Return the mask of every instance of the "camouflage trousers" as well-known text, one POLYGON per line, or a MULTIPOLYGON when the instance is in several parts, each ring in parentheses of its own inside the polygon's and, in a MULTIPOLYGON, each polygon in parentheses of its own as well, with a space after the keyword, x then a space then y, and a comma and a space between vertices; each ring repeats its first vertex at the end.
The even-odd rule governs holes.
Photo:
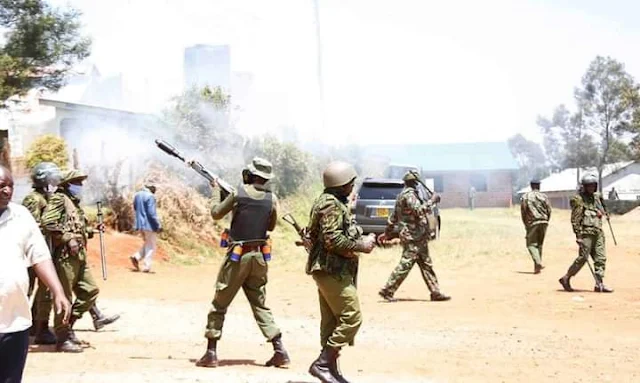
POLYGON ((266 339, 270 341, 281 333, 274 320, 272 312, 266 305, 266 287, 268 280, 268 264, 264 261, 262 252, 256 251, 244 254, 238 262, 231 261, 228 255, 219 270, 215 288, 215 293, 207 319, 205 338, 220 340, 226 313, 228 308, 240 289, 242 289, 251 307, 255 321, 266 339))
POLYGON ((413 267, 417 263, 420 269, 422 277, 424 281, 431 293, 439 292, 439 286, 436 274, 433 268, 433 264, 429 254, 428 244, 427 240, 422 242, 408 242, 403 244, 403 253, 400 261, 390 276, 383 290, 392 296, 404 281, 413 267))
POLYGON ((532 225, 526 229, 526 245, 530 255, 535 265, 541 265, 542 261, 543 250, 543 246, 545 238, 548 225, 547 223, 539 223, 541 224, 532 225))
POLYGON ((362 315, 354 279, 353 277, 348 275, 342 276, 331 275, 323 271, 316 271, 312 275, 318 289, 321 319, 320 330, 321 347, 327 346, 335 348, 341 348, 349 345, 353 345, 355 337, 362 323, 362 315))
MULTIPOLYGON (((99 293, 99 289, 92 275, 86 262, 86 254, 83 249, 78 256, 72 256, 68 255, 54 259, 55 267, 66 297, 71 302, 75 294, 75 300, 73 304, 71 315, 78 319, 94 305, 99 293)), ((59 330, 68 326, 62 324, 63 315, 55 313, 54 318, 54 325, 56 330, 59 330)), ((40 305, 37 310, 40 311, 40 305)))
POLYGON ((584 235, 581 237, 582 243, 579 247, 579 255, 568 269, 567 274, 570 278, 575 275, 582 269, 589 256, 593 259, 593 264, 596 277, 602 280, 604 277, 606 264, 605 241, 605 237, 604 232, 600 231, 599 233, 590 235, 584 235))

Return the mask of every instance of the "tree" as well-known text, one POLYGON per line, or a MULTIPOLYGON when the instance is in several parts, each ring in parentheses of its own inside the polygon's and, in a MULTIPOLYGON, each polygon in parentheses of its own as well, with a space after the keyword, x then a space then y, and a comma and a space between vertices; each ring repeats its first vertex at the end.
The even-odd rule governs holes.
POLYGON ((311 156, 300 149, 292 143, 282 143, 272 136, 268 136, 258 141, 252 141, 251 148, 251 155, 249 149, 245 152, 247 156, 247 162, 254 156, 258 156, 263 157, 271 162, 273 166, 274 176, 274 190, 279 197, 286 197, 295 193, 309 177, 312 161, 311 156))
POLYGON ((54 135, 43 135, 36 139, 31 145, 27 151, 26 156, 26 165, 29 170, 41 162, 52 162, 62 169, 66 169, 68 165, 68 152, 66 142, 61 138, 54 135))
POLYGON ((565 105, 560 105, 555 110, 551 118, 539 117, 537 123, 542 129, 543 137, 543 144, 547 157, 548 164, 551 169, 556 171, 571 167, 580 168, 594 166, 596 165, 595 159, 597 154, 597 148, 592 136, 585 133, 584 120, 581 113, 576 113, 572 115, 565 105))
POLYGON ((586 133, 592 136, 597 144, 596 164, 598 171, 600 189, 602 187, 602 171, 607 163, 628 159, 630 155, 629 146, 621 142, 631 136, 637 136, 640 129, 640 97, 639 86, 631 75, 626 72, 623 64, 610 57, 597 56, 590 64, 582 79, 581 86, 575 90, 575 96, 578 106, 583 112, 583 117, 586 133))
POLYGON ((89 53, 90 40, 80 35, 79 11, 72 9, 54 9, 42 0, 0 0, 0 29, 5 30, 4 45, 0 45, 0 107, 11 96, 23 94, 36 87, 43 87, 50 90, 58 90, 64 83, 66 75, 77 62, 87 57, 89 53))
POLYGON ((548 175, 548 169, 546 157, 540 145, 527 139, 519 133, 508 140, 508 145, 512 153, 519 165, 520 169, 516 183, 516 190, 528 185, 532 178, 542 178, 548 175))
POLYGON ((164 120, 174 131, 180 147, 185 149, 186 155, 199 160, 206 166, 210 167, 224 177, 230 177, 240 179, 240 169, 245 165, 243 156, 244 138, 234 130, 229 121, 230 96, 225 94, 220 87, 213 88, 207 87, 201 88, 191 87, 182 94, 173 98, 171 107, 164 111, 164 120), (206 158, 201 157, 206 154, 206 158))

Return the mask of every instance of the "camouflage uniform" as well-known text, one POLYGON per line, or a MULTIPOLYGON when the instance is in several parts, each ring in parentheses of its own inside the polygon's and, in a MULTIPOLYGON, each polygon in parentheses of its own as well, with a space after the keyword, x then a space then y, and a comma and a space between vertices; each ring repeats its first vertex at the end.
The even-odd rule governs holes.
POLYGON ((340 348, 352 344, 362 322, 362 317, 356 285, 356 277, 358 269, 357 240, 362 236, 362 231, 349 211, 346 200, 325 191, 314 203, 310 215, 308 234, 312 244, 306 267, 306 273, 313 276, 318 288, 321 317, 321 324, 320 335, 322 347, 340 348))
POLYGON ((422 277, 431 293, 432 299, 442 296, 429 252, 428 244, 430 233, 427 220, 427 214, 432 204, 430 200, 425 202, 421 200, 415 187, 411 186, 406 186, 397 198, 393 214, 389 218, 385 233, 388 238, 392 237, 394 229, 399 228, 399 235, 403 248, 401 260, 379 294, 390 301, 397 290, 406 278, 416 262, 420 268, 422 277))
POLYGON ((526 245, 529 252, 534 263, 536 270, 539 270, 542 266, 543 245, 552 210, 547 196, 538 190, 533 190, 524 194, 521 200, 521 218, 526 230, 526 245))
POLYGON ((61 188, 50 197, 49 203, 42 216, 42 227, 51 236, 53 245, 53 260, 67 299, 72 300, 74 293, 76 298, 72 308, 71 322, 69 326, 62 324, 62 314, 55 314, 54 325, 57 333, 64 330, 69 330, 70 326, 94 305, 98 295, 99 290, 88 267, 86 250, 87 240, 93 237, 93 230, 89 227, 84 212, 79 205, 79 200, 61 188), (80 249, 77 255, 72 255, 67 244, 74 239, 80 244, 80 249))
POLYGON ((581 242, 579 249, 579 255, 567 271, 567 276, 571 277, 577 274, 584 265, 590 255, 593 259, 595 275, 601 281, 604 277, 606 263, 605 244, 605 238, 602 226, 602 218, 606 213, 602 197, 600 193, 595 193, 591 196, 582 192, 572 198, 571 203, 572 212, 571 215, 571 221, 574 233, 581 242))

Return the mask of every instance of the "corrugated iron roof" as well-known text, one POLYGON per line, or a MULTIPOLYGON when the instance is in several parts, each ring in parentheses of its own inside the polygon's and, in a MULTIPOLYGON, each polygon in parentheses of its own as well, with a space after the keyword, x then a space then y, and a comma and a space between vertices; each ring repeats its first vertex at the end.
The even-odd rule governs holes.
POLYGON ((436 171, 476 171, 499 170, 517 170, 519 167, 512 154, 506 142, 479 142, 475 143, 435 144, 395 145, 373 145, 365 148, 366 156, 382 157, 391 162, 411 164, 422 168, 423 172, 436 171))
MULTIPOLYGON (((541 180, 541 192, 573 191, 577 190, 577 168, 570 168, 553 174, 548 177, 541 180)), ((622 169, 634 163, 634 161, 629 161, 627 162, 621 162, 605 165, 602 175, 604 179, 613 173, 622 169)), ((597 169, 595 168, 586 168, 580 170, 580 177, 587 173, 598 174, 597 169)), ((530 187, 526 187, 517 192, 520 193, 524 193, 530 191, 530 187)))

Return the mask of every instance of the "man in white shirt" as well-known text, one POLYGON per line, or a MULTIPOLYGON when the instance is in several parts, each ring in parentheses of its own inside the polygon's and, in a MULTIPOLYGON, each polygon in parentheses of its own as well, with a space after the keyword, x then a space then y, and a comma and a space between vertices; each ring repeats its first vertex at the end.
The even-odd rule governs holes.
POLYGON ((64 320, 68 322, 71 306, 66 298, 52 262, 50 253, 38 226, 31 214, 25 207, 10 202, 13 194, 13 179, 10 171, 0 165, 0 242, 2 249, 0 253, 0 383, 12 383, 21 381, 28 351, 29 329, 33 324, 27 295, 29 284, 27 267, 31 266, 40 280, 48 286, 53 296, 56 312, 64 312, 64 320))

